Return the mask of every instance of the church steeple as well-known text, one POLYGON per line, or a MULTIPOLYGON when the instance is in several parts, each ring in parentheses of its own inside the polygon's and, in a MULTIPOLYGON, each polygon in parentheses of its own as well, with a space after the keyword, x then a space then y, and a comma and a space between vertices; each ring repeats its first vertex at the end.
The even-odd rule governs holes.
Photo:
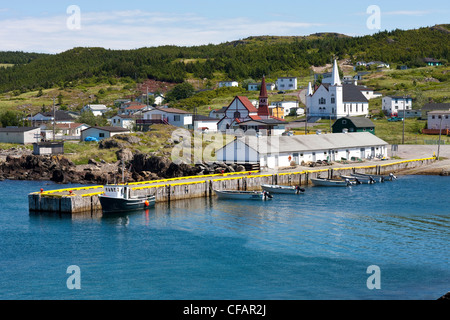
POLYGON ((338 61, 334 60, 334 64, 332 72, 332 75, 331 84, 334 85, 340 86, 341 84, 337 62, 338 61))
POLYGON ((267 118, 270 116, 268 104, 268 96, 265 79, 265 76, 263 76, 260 93, 259 100, 258 115, 262 118, 267 118))

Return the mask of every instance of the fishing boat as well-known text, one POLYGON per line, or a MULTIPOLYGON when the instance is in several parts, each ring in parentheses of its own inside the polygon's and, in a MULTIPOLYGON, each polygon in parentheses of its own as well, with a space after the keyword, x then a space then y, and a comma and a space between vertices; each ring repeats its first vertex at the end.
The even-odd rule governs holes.
POLYGON ((225 190, 214 190, 217 195, 220 199, 225 199, 246 200, 267 200, 272 198, 273 196, 268 193, 269 192, 263 191, 245 191, 225 190))
POLYGON ((354 176, 353 174, 349 176, 343 175, 339 176, 343 179, 347 179, 352 182, 355 182, 355 184, 372 184, 376 183, 376 180, 371 176, 354 176))
POLYGON ((131 196, 131 191, 128 185, 115 184, 117 185, 108 185, 104 186, 104 193, 98 196, 102 207, 102 211, 110 213, 113 212, 123 212, 135 210, 146 209, 155 205, 155 196, 151 195, 141 196, 131 196))
POLYGON ((301 186, 290 186, 274 185, 270 185, 264 184, 260 186, 262 187, 262 189, 267 192, 277 194, 301 194, 305 192, 305 189, 300 187, 301 186))
POLYGON ((329 179, 319 177, 317 178, 312 178, 310 179, 315 186, 337 187, 345 187, 349 186, 355 183, 353 183, 348 179, 345 180, 329 179))
POLYGON ((374 179, 380 182, 388 181, 392 181, 397 179, 397 177, 392 173, 387 174, 389 175, 373 175, 361 173, 354 173, 350 175, 352 176, 359 177, 366 177, 370 176, 374 179))

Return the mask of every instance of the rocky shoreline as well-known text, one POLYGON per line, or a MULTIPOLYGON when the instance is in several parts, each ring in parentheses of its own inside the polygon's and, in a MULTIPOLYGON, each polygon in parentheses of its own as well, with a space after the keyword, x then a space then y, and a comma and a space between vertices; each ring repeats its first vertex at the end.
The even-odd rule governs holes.
POLYGON ((223 163, 204 163, 191 166, 183 163, 177 164, 165 157, 161 157, 140 153, 136 153, 131 155, 128 161, 124 161, 125 172, 122 175, 122 161, 120 160, 113 164, 91 159, 87 165, 76 165, 64 156, 45 156, 26 154, 13 156, 9 155, 2 161, 0 161, 0 180, 25 180, 48 181, 64 184, 70 183, 81 184, 104 184, 116 182, 121 182, 123 177, 126 182, 137 182, 188 176, 246 171, 244 167, 239 165, 227 165, 223 163))

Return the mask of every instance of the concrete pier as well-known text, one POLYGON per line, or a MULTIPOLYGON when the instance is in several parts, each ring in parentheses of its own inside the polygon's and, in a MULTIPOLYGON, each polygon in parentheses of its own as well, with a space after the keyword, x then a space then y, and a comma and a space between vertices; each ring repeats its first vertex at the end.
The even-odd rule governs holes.
MULTIPOLYGON (((339 168, 327 168, 297 172, 281 172, 274 174, 265 174, 255 171, 188 177, 133 183, 129 183, 133 195, 155 195, 157 202, 169 202, 184 199, 203 197, 210 197, 215 195, 214 190, 261 190, 261 184, 296 185, 310 185, 310 179, 318 176, 332 178, 341 175, 348 175, 355 172, 373 174, 387 174, 392 173, 397 174, 404 170, 426 165, 435 161, 435 157, 427 158, 401 161, 377 165, 339 168)), ((103 194, 103 185, 77 188, 35 192, 28 195, 29 207, 30 212, 42 212, 71 214, 101 211, 101 207, 98 195, 103 194)))

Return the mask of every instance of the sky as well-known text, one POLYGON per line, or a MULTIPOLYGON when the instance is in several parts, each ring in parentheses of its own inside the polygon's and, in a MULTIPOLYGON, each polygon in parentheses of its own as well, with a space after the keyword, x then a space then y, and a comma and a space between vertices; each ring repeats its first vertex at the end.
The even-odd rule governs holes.
POLYGON ((373 0, 369 1, 323 0, 286 0, 282 1, 266 0, 251 1, 243 0, 184 0, 129 0, 125 1, 85 0, 59 0, 9 1, 1 0, 0 5, 0 51, 16 51, 50 53, 59 53, 77 47, 101 47, 109 49, 132 49, 165 45, 189 46, 220 43, 242 39, 251 36, 271 35, 278 36, 304 36, 319 32, 334 32, 354 36, 370 35, 380 31, 399 29, 411 29, 436 25, 450 22, 450 2, 446 0, 435 0, 429 3, 415 0, 373 0))

